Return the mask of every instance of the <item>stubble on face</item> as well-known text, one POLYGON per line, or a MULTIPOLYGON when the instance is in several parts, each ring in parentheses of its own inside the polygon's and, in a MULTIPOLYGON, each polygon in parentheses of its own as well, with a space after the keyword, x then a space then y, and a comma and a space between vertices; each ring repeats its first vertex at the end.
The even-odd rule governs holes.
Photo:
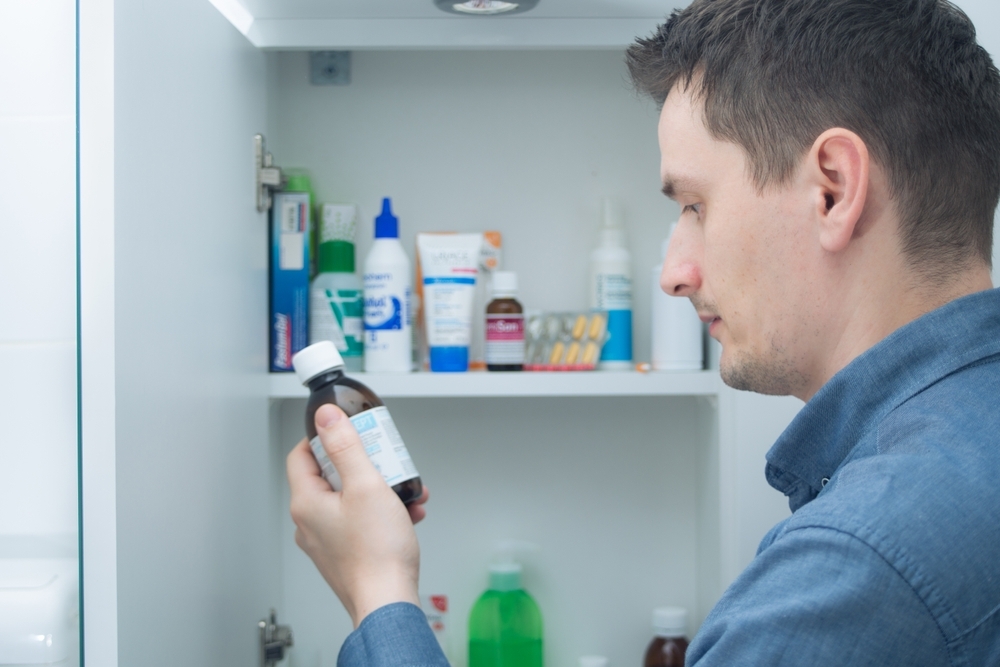
MULTIPOLYGON (((720 376, 726 385, 736 390, 749 391, 767 395, 794 395, 806 382, 806 378, 789 357, 787 350, 772 337, 769 341, 769 348, 765 351, 737 351, 736 346, 727 354, 723 343, 723 353, 720 363, 720 376)), ((698 312, 719 314, 719 310, 715 304, 706 301, 696 294, 689 297, 698 312)))

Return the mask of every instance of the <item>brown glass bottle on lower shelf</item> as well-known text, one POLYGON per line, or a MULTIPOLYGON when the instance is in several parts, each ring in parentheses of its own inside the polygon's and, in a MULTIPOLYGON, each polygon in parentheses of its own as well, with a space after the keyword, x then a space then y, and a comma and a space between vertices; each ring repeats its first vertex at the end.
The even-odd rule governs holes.
POLYGON ((334 344, 328 340, 306 347, 293 357, 293 365, 300 380, 310 391, 305 417, 306 432, 314 455, 324 476, 335 491, 341 490, 340 477, 324 450, 315 426, 315 413, 323 405, 329 403, 341 408, 354 425, 373 462, 403 503, 407 504, 420 498, 423 492, 422 482, 402 439, 381 399, 367 385, 343 375, 344 362, 334 344))
POLYGON ((684 667, 686 650, 688 646, 688 642, 686 638, 686 627, 687 613, 685 609, 674 607, 663 607, 653 610, 653 628, 656 635, 648 647, 645 656, 644 667, 684 667))

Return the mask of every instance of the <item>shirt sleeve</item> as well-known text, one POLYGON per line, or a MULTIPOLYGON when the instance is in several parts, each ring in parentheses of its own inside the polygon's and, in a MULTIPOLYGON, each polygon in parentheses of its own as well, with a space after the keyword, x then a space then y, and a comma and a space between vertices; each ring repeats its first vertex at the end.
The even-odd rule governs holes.
POLYGON ((933 616, 903 576, 865 542, 843 531, 821 527, 792 529, 761 552, 725 594, 707 618, 688 650, 686 665, 701 667, 788 667, 806 665, 850 665, 854 667, 950 665, 945 637, 933 616))
POLYGON ((401 602, 383 606, 367 616, 355 631, 348 636, 341 648, 337 663, 338 667, 448 667, 448 663, 426 619, 424 612, 414 604, 401 602))

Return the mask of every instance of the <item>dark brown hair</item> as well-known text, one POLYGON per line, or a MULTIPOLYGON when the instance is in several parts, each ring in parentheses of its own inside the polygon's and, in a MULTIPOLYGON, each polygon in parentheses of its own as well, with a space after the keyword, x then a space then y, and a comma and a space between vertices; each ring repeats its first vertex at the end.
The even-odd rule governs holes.
POLYGON ((903 251, 914 266, 942 279, 975 258, 991 264, 994 213, 1000 196, 1000 75, 986 51, 976 43, 975 29, 967 16, 947 0, 696 0, 687 8, 675 11, 650 39, 640 39, 628 49, 626 60, 635 86, 661 104, 677 84, 703 101, 706 127, 714 137, 740 145, 746 152, 755 184, 761 189, 788 181, 800 159, 822 132, 835 126, 850 129, 865 141, 874 160, 885 169, 900 217, 903 251))

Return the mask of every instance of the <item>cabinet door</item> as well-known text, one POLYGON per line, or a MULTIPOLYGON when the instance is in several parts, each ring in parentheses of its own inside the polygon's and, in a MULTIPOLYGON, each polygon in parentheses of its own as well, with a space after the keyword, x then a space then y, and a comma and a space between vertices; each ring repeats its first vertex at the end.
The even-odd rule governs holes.
MULTIPOLYGON (((280 558, 276 543, 280 505, 275 499, 283 467, 269 449, 266 371, 266 225, 253 200, 252 135, 266 130, 265 58, 205 0, 114 3, 100 0, 84 7, 81 17, 82 117, 86 121, 95 82, 113 75, 113 162, 113 177, 98 185, 113 188, 113 199, 103 203, 114 222, 87 228, 88 210, 84 204, 84 280, 113 277, 94 298, 106 300, 100 313, 112 319, 113 348, 100 357, 114 369, 103 394, 95 388, 82 416, 114 425, 103 435, 114 440, 113 454, 99 471, 85 464, 85 487, 96 494, 101 484, 113 486, 113 526, 107 514, 90 516, 103 541, 93 544, 94 564, 114 558, 116 597, 108 599, 106 568, 91 587, 85 573, 85 591, 104 603, 85 626, 88 647, 105 645, 101 655, 87 653, 88 663, 132 665, 256 665, 257 622, 273 607, 281 608, 274 576, 280 558), (104 43, 104 70, 94 42, 113 35, 113 57, 104 43), (111 226, 101 249, 87 244, 111 226), (107 633, 117 631, 117 651, 107 649, 107 633), (99 258, 113 263, 113 272, 100 265, 99 258)), ((84 339, 84 383, 108 370, 87 362, 90 339, 84 339)), ((99 181, 83 157, 82 180, 99 181)), ((84 144, 101 120, 83 124, 84 144)))

